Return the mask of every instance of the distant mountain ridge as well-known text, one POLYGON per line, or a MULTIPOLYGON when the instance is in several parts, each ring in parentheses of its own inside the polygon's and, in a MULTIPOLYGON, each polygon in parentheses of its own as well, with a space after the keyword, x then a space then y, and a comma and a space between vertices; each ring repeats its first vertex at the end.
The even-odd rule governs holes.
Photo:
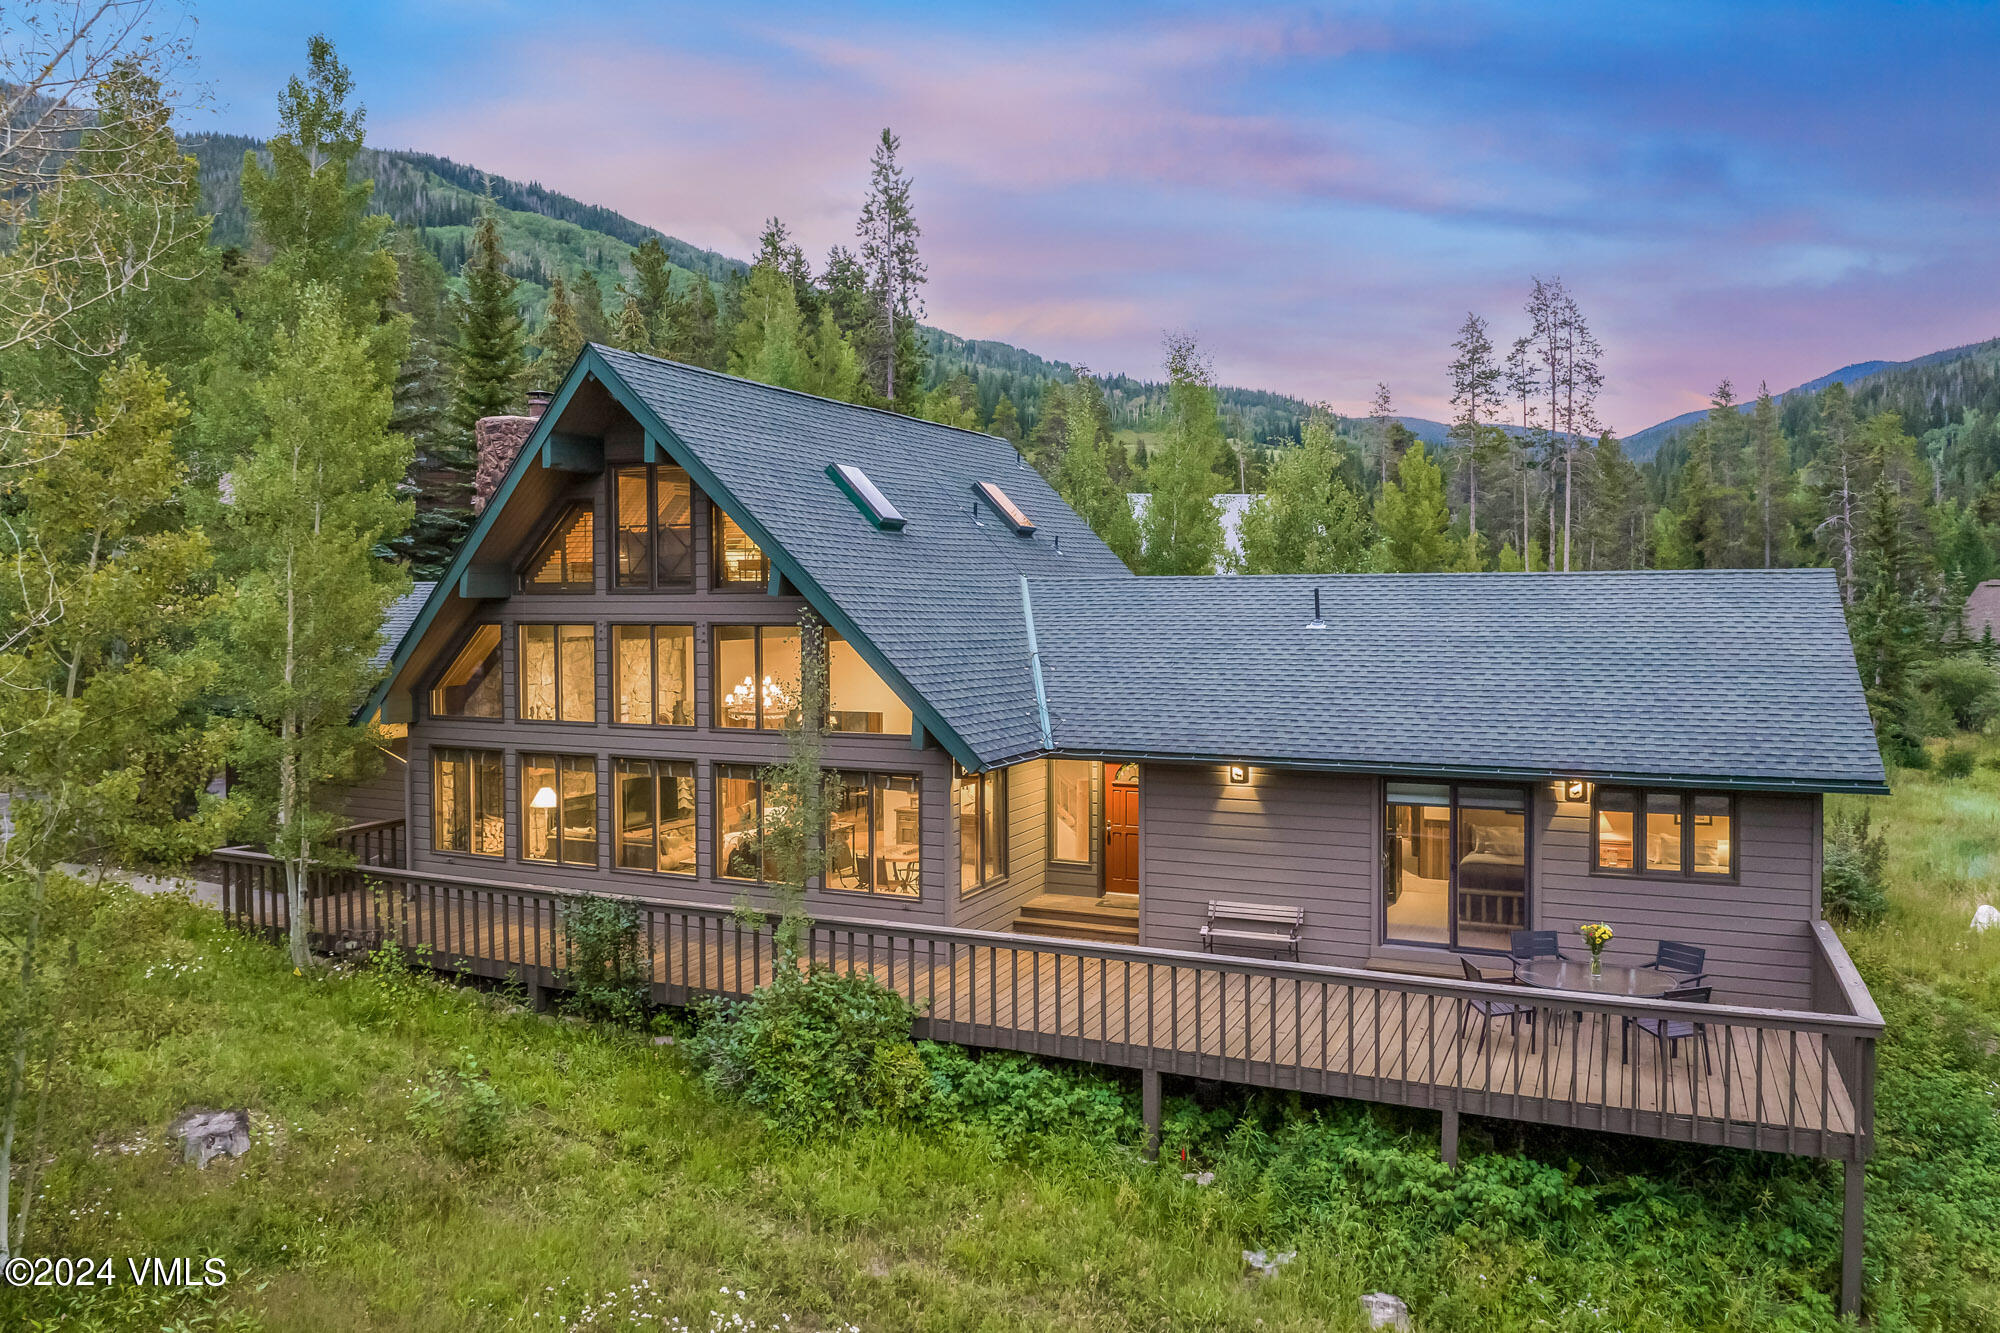
MULTIPOLYGON (((1872 360, 1853 363, 1773 395, 1779 404, 1798 395, 1816 393, 1838 382, 1853 390, 1863 390, 1905 373, 1979 358, 2000 359, 2000 337, 1941 350, 1899 362, 1872 360)), ((1706 409, 1684 413, 1632 434, 1623 441, 1626 451, 1637 460, 1654 458, 1662 446, 1703 421, 1708 414, 1706 409)), ((1748 414, 1754 407, 1755 399, 1752 395, 1739 405, 1738 411, 1748 414)))

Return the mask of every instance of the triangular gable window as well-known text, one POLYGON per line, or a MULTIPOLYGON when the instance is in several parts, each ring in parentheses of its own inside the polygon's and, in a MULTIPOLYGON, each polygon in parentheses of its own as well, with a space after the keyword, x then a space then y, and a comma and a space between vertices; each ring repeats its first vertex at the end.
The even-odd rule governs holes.
POLYGON ((528 592, 594 590, 595 545, 593 509, 586 505, 571 507, 557 523, 529 563, 523 577, 523 589, 528 592))

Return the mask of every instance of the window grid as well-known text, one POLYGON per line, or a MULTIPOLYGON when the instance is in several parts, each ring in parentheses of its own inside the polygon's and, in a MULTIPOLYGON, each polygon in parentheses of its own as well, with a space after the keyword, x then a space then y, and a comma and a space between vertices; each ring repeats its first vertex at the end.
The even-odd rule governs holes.
POLYGON ((524 754, 519 759, 520 859, 554 864, 596 866, 597 862, 597 762, 595 756, 524 754))
POLYGON ((499 751, 450 748, 432 750, 432 847, 435 852, 504 857, 504 755, 499 751))
POLYGON ((520 721, 594 724, 596 720, 595 624, 520 623, 517 627, 517 714, 520 721))
POLYGON ((974 893, 1005 879, 1007 867, 1006 785, 1003 771, 987 773, 959 774, 956 791, 960 850, 960 891, 963 896, 974 893))
POLYGON ((1591 873, 1600 876, 1679 880, 1736 878, 1739 866, 1738 812, 1733 794, 1600 786, 1594 791, 1591 806, 1591 873))

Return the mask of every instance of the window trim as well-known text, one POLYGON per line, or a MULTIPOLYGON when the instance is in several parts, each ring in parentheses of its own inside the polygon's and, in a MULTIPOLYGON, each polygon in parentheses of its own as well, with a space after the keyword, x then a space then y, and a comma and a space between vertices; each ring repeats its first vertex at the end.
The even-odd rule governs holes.
POLYGON ((691 474, 677 463, 624 462, 611 464, 606 468, 605 507, 611 518, 609 532, 611 558, 607 567, 606 590, 615 594, 654 594, 681 595, 698 591, 700 583, 698 553, 699 536, 696 515, 703 497, 691 474), (659 580, 658 470, 670 466, 686 477, 689 488, 688 545, 690 566, 687 581, 664 583, 659 580), (647 521, 646 580, 641 583, 621 584, 617 571, 619 522, 618 481, 620 473, 642 470, 646 473, 646 507, 647 521))
POLYGON ((711 497, 709 501, 710 517, 708 537, 709 553, 709 576, 707 582, 709 591, 735 592, 750 589, 764 591, 768 589, 773 568, 771 556, 743 525, 729 516, 719 503, 711 497), (725 522, 732 524, 758 549, 764 564, 764 579, 760 582, 732 580, 726 577, 727 563, 723 556, 723 535, 725 522))
POLYGON ((528 749, 523 749, 516 756, 517 843, 515 859, 523 865, 601 868, 603 864, 603 823, 601 803, 603 792, 603 769, 598 755, 528 749), (588 862, 568 859, 565 846, 568 840, 562 817, 562 784, 564 760, 580 760, 589 762, 593 780, 592 794, 593 818, 592 857, 588 862), (556 816, 553 840, 556 853, 554 858, 538 858, 527 855, 529 799, 525 790, 526 773, 530 760, 550 759, 555 774, 556 816))
MULTIPOLYGON (((918 828, 914 844, 917 854, 914 894, 897 892, 876 887, 838 887, 833 884, 829 865, 823 864, 818 886, 826 892, 870 899, 882 899, 905 904, 922 903, 925 861, 922 829, 924 786, 922 774, 904 771, 834 768, 834 772, 844 781, 860 778, 869 792, 867 861, 872 866, 876 856, 875 838, 877 810, 875 804, 877 784, 886 779, 905 779, 916 784, 918 828)), ((830 851, 832 822, 830 810, 827 829, 822 835, 824 849, 830 851)))
POLYGON ((1100 833, 1102 792, 1101 787, 1104 765, 1096 760, 1068 759, 1050 755, 1046 760, 1047 812, 1047 863, 1054 866, 1083 869, 1095 869, 1100 862, 1102 838, 1100 833), (1086 839, 1089 850, 1088 858, 1081 861, 1056 856, 1056 766, 1061 763, 1081 763, 1089 773, 1086 839))
POLYGON ((576 498, 563 503, 552 521, 545 525, 527 546, 528 555, 515 572, 516 591, 523 595, 565 595, 594 594, 596 590, 596 571, 603 565, 599 534, 595 519, 597 507, 593 498, 576 498), (557 584, 534 584, 529 575, 537 556, 563 526, 580 511, 591 515, 592 579, 590 583, 565 582, 557 584))
POLYGON ((507 641, 507 623, 499 619, 481 619, 468 624, 451 643, 448 651, 440 655, 442 664, 428 676, 422 689, 425 715, 430 720, 453 722, 467 721, 488 725, 507 722, 508 702, 505 686, 507 641), (443 679, 455 666, 475 635, 487 627, 497 627, 500 632, 497 648, 500 661, 500 683, 501 705, 499 716, 485 717, 473 714, 438 712, 435 707, 435 697, 443 679))
POLYGON ((684 757, 612 753, 606 756, 612 791, 611 808, 610 851, 606 859, 606 867, 615 873, 683 881, 701 879, 699 796, 699 762, 693 757, 684 757), (619 767, 621 763, 647 764, 652 769, 654 786, 653 807, 656 827, 660 776, 658 770, 661 765, 686 765, 694 791, 694 821, 696 848, 693 870, 671 871, 658 868, 657 826, 654 847, 656 866, 652 869, 625 866, 620 863, 618 852, 622 827, 619 817, 622 812, 620 802, 619 767))
MULTIPOLYGON (((802 674, 806 647, 806 637, 795 622, 752 622, 729 621, 707 623, 710 646, 710 697, 709 722, 712 730, 725 735, 772 733, 783 734, 793 729, 782 723, 776 726, 767 725, 761 689, 756 694, 755 724, 748 727, 727 725, 722 721, 720 712, 727 694, 720 679, 721 664, 718 632, 722 630, 750 630, 753 647, 753 683, 760 682, 766 673, 764 655, 765 631, 790 631, 799 634, 802 674)), ((842 733, 836 735, 865 735, 881 733, 842 733)))
POLYGON ((700 726, 700 704, 697 641, 701 627, 695 622, 680 623, 668 621, 637 621, 621 620, 606 622, 606 642, 609 655, 610 696, 607 700, 606 720, 610 726, 651 730, 692 731, 700 726), (687 629, 689 636, 689 663, 688 678, 690 722, 685 724, 655 721, 647 723, 621 721, 618 717, 617 701, 620 691, 619 661, 616 650, 618 630, 642 627, 651 631, 649 636, 651 669, 655 677, 652 693, 654 712, 658 713, 657 660, 658 629, 687 629))
MULTIPOLYGON (((430 826, 430 850, 435 855, 447 857, 471 856, 487 861, 507 859, 507 832, 505 816, 505 789, 508 784, 508 751, 482 746, 448 746, 430 746, 430 794, 427 815, 430 826), (501 787, 501 848, 497 851, 489 852, 474 850, 471 837, 472 815, 468 819, 468 842, 464 849, 441 847, 438 842, 439 826, 438 813, 439 769, 446 755, 462 756, 470 766, 474 755, 498 756, 499 762, 499 780, 501 787)), ((468 786, 470 809, 476 811, 479 805, 476 786, 468 786)), ((476 780, 477 768, 468 768, 476 780)))
POLYGON ((957 788, 968 781, 976 782, 979 792, 975 809, 975 825, 979 832, 979 864, 981 877, 969 888, 964 881, 963 826, 955 830, 954 859, 960 901, 969 899, 1007 882, 1011 872, 1011 838, 1008 784, 1004 776, 1008 769, 1002 768, 970 773, 960 770, 955 776, 951 805, 954 821, 959 820, 960 810, 957 788), (1000 791, 998 818, 993 825, 999 832, 998 858, 988 858, 985 843, 987 793, 996 788, 1000 791), (989 859, 997 859, 998 869, 990 878, 984 874, 989 859))
POLYGON ((742 884, 767 885, 762 845, 765 796, 762 767, 756 764, 732 761, 711 761, 711 877, 719 882, 742 884), (724 843, 722 784, 733 769, 747 771, 755 785, 756 801, 756 819, 754 827, 757 835, 756 874, 753 878, 725 874, 728 859, 724 843))
POLYGON ((1736 792, 1695 788, 1643 787, 1615 784, 1594 784, 1589 803, 1589 874, 1598 877, 1657 881, 1731 884, 1740 882, 1740 856, 1742 837, 1740 802, 1736 792), (1681 870, 1650 870, 1643 867, 1644 823, 1646 803, 1651 796, 1672 795, 1681 800, 1681 870), (1701 796, 1723 798, 1729 803, 1730 863, 1726 873, 1695 870, 1693 857, 1694 835, 1693 800, 1701 796), (1606 790, 1632 793, 1634 801, 1633 869, 1604 868, 1599 861, 1599 799, 1606 790))
POLYGON ((522 620, 514 622, 514 647, 516 687, 514 694, 515 720, 528 726, 598 726, 599 720, 597 678, 599 624, 593 621, 567 621, 522 620), (592 693, 592 716, 586 720, 564 718, 561 714, 563 694, 562 636, 560 631, 564 628, 588 627, 591 631, 592 653, 591 689, 592 693), (523 635, 527 628, 545 626, 552 629, 553 669, 552 685, 556 716, 552 718, 530 718, 524 705, 524 693, 527 683, 524 670, 523 635))
POLYGON ((1468 787, 1519 792, 1523 800, 1523 880, 1522 925, 1517 929, 1534 929, 1539 896, 1537 889, 1537 788, 1512 782, 1448 781, 1424 783, 1447 787, 1450 815, 1446 841, 1450 856, 1447 884, 1447 908, 1448 940, 1442 943, 1394 938, 1390 933, 1387 892, 1390 863, 1388 835, 1389 787, 1392 782, 1415 781, 1399 778, 1378 782, 1378 834, 1381 853, 1375 895, 1375 925, 1380 943, 1385 947, 1438 950, 1494 956, 1506 956, 1508 949, 1487 949, 1460 941, 1457 904, 1459 885, 1460 790, 1468 787))

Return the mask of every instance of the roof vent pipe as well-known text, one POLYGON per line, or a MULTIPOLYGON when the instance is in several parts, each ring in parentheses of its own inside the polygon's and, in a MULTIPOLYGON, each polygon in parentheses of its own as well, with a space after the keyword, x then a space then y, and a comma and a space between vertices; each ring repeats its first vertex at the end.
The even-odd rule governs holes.
POLYGON ((1322 617, 1321 604, 1321 588, 1315 587, 1313 597, 1314 606, 1312 619, 1304 627, 1310 630, 1320 630, 1326 627, 1322 617))

